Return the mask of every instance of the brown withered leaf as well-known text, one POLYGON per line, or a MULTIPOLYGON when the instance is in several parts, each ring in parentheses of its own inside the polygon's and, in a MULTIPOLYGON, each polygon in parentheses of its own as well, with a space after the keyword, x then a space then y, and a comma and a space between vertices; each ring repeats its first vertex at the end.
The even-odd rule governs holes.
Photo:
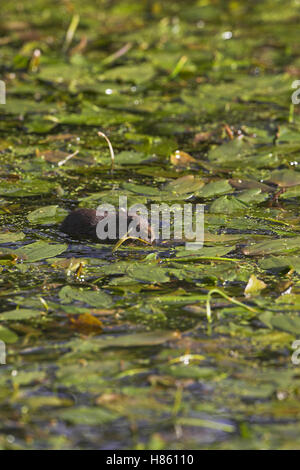
POLYGON ((103 330, 103 325, 101 321, 93 315, 90 313, 85 313, 75 317, 70 317, 70 320, 72 324, 73 329, 74 328, 81 333, 89 335, 94 334, 99 334, 99 332, 103 330))
POLYGON ((179 167, 186 167, 190 165, 188 164, 195 163, 198 161, 196 159, 184 151, 176 150, 175 152, 170 155, 170 160, 171 164, 172 164, 179 167))
POLYGON ((202 132, 195 134, 193 141, 193 145, 198 145, 196 144, 201 143, 205 142, 210 141, 213 135, 213 133, 211 132, 202 132))

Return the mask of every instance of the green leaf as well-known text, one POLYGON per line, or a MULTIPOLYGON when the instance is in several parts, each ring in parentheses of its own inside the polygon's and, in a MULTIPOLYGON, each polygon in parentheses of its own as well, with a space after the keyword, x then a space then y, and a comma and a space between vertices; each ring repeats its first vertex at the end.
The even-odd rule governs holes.
POLYGON ((263 191, 259 188, 254 188, 256 189, 251 189, 244 191, 238 195, 238 199, 243 202, 249 204, 255 204, 260 203, 264 201, 268 198, 268 194, 261 192, 263 191))
POLYGON ((250 296, 259 294, 261 290, 265 289, 267 287, 265 283, 257 278, 254 274, 252 274, 245 288, 244 292, 246 296, 250 295, 250 296))
POLYGON ((99 426, 106 423, 113 421, 118 418, 118 415, 114 412, 97 407, 92 407, 81 406, 79 407, 72 407, 72 408, 60 411, 59 416, 59 420, 64 420, 76 425, 87 426, 99 426))
POLYGON ((35 178, 23 180, 12 183, 8 182, 0 182, 0 196, 19 197, 30 197, 38 195, 46 194, 54 190, 57 186, 57 184, 46 180, 42 180, 35 178))
POLYGON ((275 183, 282 187, 289 187, 293 186, 300 185, 300 172, 299 172, 292 170, 277 170, 272 172, 269 181, 273 183, 275 183))
POLYGON ((24 309, 20 308, 22 309, 18 309, 7 311, 0 313, 0 321, 14 321, 25 320, 33 318, 41 317, 44 313, 41 311, 28 309, 24 309))
POLYGON ((213 202, 210 207, 209 211, 212 213, 225 213, 229 214, 248 210, 249 206, 243 202, 232 196, 222 196, 213 202))
POLYGON ((211 182, 207 184, 201 189, 195 193, 195 196, 203 198, 211 198, 224 193, 233 192, 233 188, 232 187, 227 180, 219 180, 217 181, 211 182))
POLYGON ((25 238, 25 236, 23 232, 14 232, 16 233, 10 232, 2 232, 4 233, 0 233, 0 243, 13 243, 21 240, 25 238))
POLYGON ((50 206, 45 206, 37 209, 31 212, 27 216, 28 220, 33 224, 55 224, 63 220, 63 219, 68 213, 66 210, 61 208, 57 205, 50 206))
POLYGON ((164 282, 168 282, 169 280, 166 269, 159 266, 154 265, 133 263, 133 264, 128 267, 126 271, 129 276, 133 279, 145 282, 157 283, 164 282))
POLYGON ((110 348, 118 348, 141 347, 151 346, 163 344, 169 341, 175 340, 179 338, 179 335, 174 331, 150 331, 152 332, 147 332, 118 335, 114 337, 110 336, 92 338, 88 340, 76 339, 66 343, 66 347, 70 348, 74 351, 66 355, 67 358, 73 356, 73 352, 79 355, 86 352, 96 352, 103 349, 110 348))
POLYGON ((153 77, 155 73, 154 67, 151 64, 144 63, 137 65, 132 65, 115 67, 105 72, 103 76, 106 80, 120 80, 124 82, 129 82, 133 83, 140 84, 150 81, 153 77))
POLYGON ((252 256, 263 255, 277 253, 282 253, 287 252, 294 251, 300 248, 300 237, 295 237, 291 238, 284 238, 261 242, 247 247, 242 250, 245 255, 252 256))
POLYGON ((123 151, 119 153, 118 153, 116 157, 116 164, 125 165, 133 165, 140 164, 144 161, 147 160, 147 156, 144 153, 131 151, 123 151))
POLYGON ((259 261, 259 267, 265 270, 271 270, 275 272, 280 272, 288 269, 289 270, 293 268, 295 268, 296 263, 297 265, 297 272, 300 272, 300 260, 294 257, 288 256, 280 256, 278 257, 272 256, 268 257, 259 261))
POLYGON ((59 297, 63 303, 72 303, 75 299, 75 301, 79 301, 91 306, 96 307, 109 307, 112 303, 111 297, 107 294, 101 290, 95 291, 74 288, 70 286, 66 286, 61 289, 59 293, 59 297))
MULTIPOLYGON (((1 325, 0 326, 0 340, 3 341, 8 344, 13 343, 15 343, 18 339, 18 337, 16 333, 9 329, 1 325)), ((0 315, 0 320, 1 318, 1 313, 0 315)))
POLYGON ((122 186, 125 189, 129 191, 143 195, 150 196, 160 196, 162 191, 158 188, 156 188, 151 186, 139 185, 131 183, 123 183, 122 186))
MULTIPOLYGON (((300 334, 300 317, 291 317, 287 315, 289 314, 282 314, 271 317, 268 321, 269 323, 273 328, 280 330, 290 333, 296 336, 300 334)), ((262 320, 263 322, 263 318, 261 318, 262 320)))
POLYGON ((67 250, 68 246, 67 244, 51 244, 43 241, 39 241, 25 246, 19 249, 15 250, 15 253, 20 257, 26 262, 33 262, 41 260, 55 257, 67 250))
POLYGON ((164 187, 164 191, 174 193, 179 195, 188 193, 192 193, 196 191, 197 191, 204 186, 204 181, 201 179, 192 175, 186 175, 170 182, 164 187))

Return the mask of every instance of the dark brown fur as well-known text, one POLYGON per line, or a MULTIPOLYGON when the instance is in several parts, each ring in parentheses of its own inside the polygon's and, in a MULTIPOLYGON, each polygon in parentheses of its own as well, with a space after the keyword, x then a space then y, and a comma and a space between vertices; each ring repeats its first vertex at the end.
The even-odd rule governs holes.
MULTIPOLYGON (((117 240, 111 240, 107 239, 102 241, 97 236, 96 231, 97 223, 105 217, 97 216, 96 210, 92 209, 78 209, 71 212, 64 220, 61 225, 61 230, 65 233, 74 238, 78 238, 79 239, 83 238, 88 239, 95 241, 102 242, 116 242, 119 238, 118 231, 120 212, 117 216, 116 224, 117 224, 117 240)), ((154 234, 148 222, 144 217, 140 217, 140 222, 142 226, 142 230, 149 237, 149 241, 154 242, 154 234)), ((127 226, 135 218, 127 216, 127 226)))

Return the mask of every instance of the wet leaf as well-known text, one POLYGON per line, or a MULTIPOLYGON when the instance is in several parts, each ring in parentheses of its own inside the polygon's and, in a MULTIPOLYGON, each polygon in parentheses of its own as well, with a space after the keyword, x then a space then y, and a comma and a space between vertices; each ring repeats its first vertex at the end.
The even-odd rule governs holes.
MULTIPOLYGON (((0 325, 0 340, 7 344, 14 343, 18 340, 18 336, 16 333, 9 329, 0 325)), ((1 318, 1 313, 0 315, 0 320, 1 318)))
POLYGON ((271 317, 268 322, 271 327, 280 330, 290 333, 295 336, 299 335, 300 333, 300 318, 298 317, 291 317, 287 315, 277 315, 271 317))
POLYGON ((178 167, 182 167, 184 168, 189 166, 190 164, 197 163, 197 160, 187 153, 183 151, 177 150, 175 152, 171 154, 170 158, 170 162, 174 165, 178 167))
POLYGON ((54 190, 57 185, 56 184, 46 180, 41 180, 36 178, 34 179, 27 178, 29 179, 18 182, 11 183, 5 182, 0 182, 0 195, 10 197, 30 197, 38 195, 47 194, 54 190))
POLYGON ((109 307, 112 302, 110 296, 104 292, 100 290, 96 291, 86 290, 70 287, 72 286, 66 286, 61 289, 59 293, 59 297, 63 303, 73 303, 73 301, 78 301, 94 307, 109 307))
POLYGON ((54 224, 59 222, 63 220, 67 216, 68 212, 56 205, 51 206, 45 206, 37 209, 29 213, 27 217, 30 223, 35 224, 54 224))
POLYGON ((194 192, 198 190, 203 186, 204 186, 204 182, 202 179, 195 177, 192 175, 187 175, 170 182, 166 185, 164 189, 165 191, 169 191, 179 195, 194 192))
POLYGON ((73 407, 69 409, 64 410, 60 412, 60 419, 66 421, 70 423, 75 424, 86 426, 99 426, 108 423, 117 419, 118 415, 108 410, 97 407, 89 407, 81 406, 79 407, 73 407))
POLYGON ((234 197, 226 196, 222 196, 214 201, 211 205, 210 208, 210 212, 213 213, 229 213, 229 214, 238 212, 245 211, 248 209, 248 205, 244 203, 238 199, 234 197))
POLYGON ((26 262, 33 262, 54 257, 62 253, 67 249, 68 245, 64 244, 51 244, 43 241, 39 241, 25 246, 15 251, 16 254, 26 262))
POLYGON ((295 251, 299 248, 300 237, 292 237, 294 238, 277 239, 269 241, 266 241, 249 246, 243 249, 243 254, 250 256, 256 256, 277 253, 282 253, 286 252, 295 251))
POLYGON ((92 333, 98 333, 103 329, 103 325, 101 321, 91 314, 90 313, 86 313, 78 316, 78 318, 74 317, 75 318, 71 318, 71 322, 74 328, 79 331, 85 334, 92 333))
POLYGON ((227 180, 221 180, 212 182, 206 184, 203 188, 196 192, 196 197, 209 198, 214 197, 221 194, 227 193, 231 193, 233 190, 232 186, 231 186, 227 180))
POLYGON ((22 309, 18 309, 6 311, 0 313, 0 321, 16 321, 27 320, 33 318, 41 317, 44 313, 41 311, 28 309, 24 309, 20 308, 22 309))
POLYGON ((22 240, 25 237, 24 233, 20 232, 14 232, 16 233, 10 232, 4 232, 0 233, 0 243, 14 243, 14 242, 22 240))
POLYGON ((295 186, 300 184, 300 172, 295 171, 291 170, 277 170, 273 172, 272 172, 271 176, 269 180, 270 182, 275 183, 280 186, 283 187, 288 187, 295 186))

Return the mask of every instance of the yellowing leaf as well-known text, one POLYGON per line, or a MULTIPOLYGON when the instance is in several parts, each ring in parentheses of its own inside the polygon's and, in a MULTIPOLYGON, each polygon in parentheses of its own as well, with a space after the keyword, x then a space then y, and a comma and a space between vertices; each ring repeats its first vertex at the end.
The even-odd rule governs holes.
POLYGON ((95 333, 99 333, 99 330, 102 330, 102 322, 97 318, 91 314, 89 313, 85 313, 80 315, 78 316, 80 317, 73 317, 71 318, 71 322, 76 329, 83 333, 88 334, 95 333))
POLYGON ((184 151, 176 150, 175 152, 170 155, 170 161, 173 165, 181 167, 184 167, 189 166, 190 163, 195 163, 196 161, 196 159, 184 151))
POLYGON ((261 290, 265 289, 267 286, 264 282, 260 280, 253 274, 250 277, 246 287, 244 291, 244 293, 246 296, 255 295, 259 294, 261 290))

